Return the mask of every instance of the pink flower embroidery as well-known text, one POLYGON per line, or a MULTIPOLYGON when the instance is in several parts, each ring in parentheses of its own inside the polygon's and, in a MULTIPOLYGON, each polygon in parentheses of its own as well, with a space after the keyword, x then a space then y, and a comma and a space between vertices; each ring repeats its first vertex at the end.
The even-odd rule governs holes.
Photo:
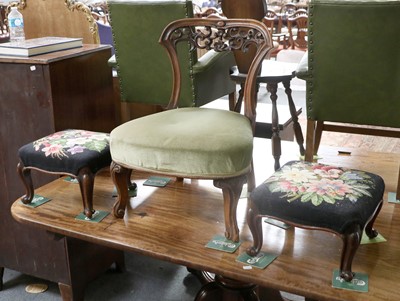
POLYGON ((43 148, 42 151, 45 152, 45 156, 47 157, 50 156, 55 157, 60 157, 64 155, 63 148, 63 146, 58 144, 53 144, 55 145, 50 145, 43 148))

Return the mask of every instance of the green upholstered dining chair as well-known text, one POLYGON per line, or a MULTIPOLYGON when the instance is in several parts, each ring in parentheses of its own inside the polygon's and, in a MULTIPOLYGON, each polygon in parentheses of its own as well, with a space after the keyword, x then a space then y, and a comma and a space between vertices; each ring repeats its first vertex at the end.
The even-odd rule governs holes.
MULTIPOLYGON (((108 6, 116 53, 114 63, 120 82, 122 102, 164 106, 168 105, 172 80, 168 56, 158 43, 159 36, 165 26, 173 20, 189 17, 193 17, 193 6, 191 1, 183 0, 109 0, 108 6)), ((218 53, 212 50, 198 58, 197 52, 190 52, 187 44, 181 46, 187 50, 182 51, 179 56, 182 67, 182 75, 181 106, 200 106, 227 95, 233 98, 236 90, 235 84, 229 77, 230 68, 236 63, 231 52, 218 53)))
POLYGON ((381 1, 359 0, 343 1, 313 0, 310 5, 308 36, 308 57, 305 62, 306 68, 301 68, 297 76, 306 80, 307 134, 306 158, 311 161, 313 154, 317 154, 320 139, 323 131, 331 131, 372 135, 400 137, 400 121, 398 114, 400 107, 400 64, 400 39, 394 37, 398 36, 400 25, 397 18, 400 13, 400 1, 381 1), (378 126, 385 127, 378 130, 372 126, 378 126))
MULTIPOLYGON (((182 178, 213 180, 214 185, 223 191, 226 238, 239 241, 239 231, 236 219, 236 208, 244 183, 248 181, 249 191, 254 185, 254 176, 252 166, 253 136, 255 123, 256 79, 262 60, 272 51, 272 40, 265 25, 260 22, 249 19, 224 19, 186 18, 174 22, 167 26, 161 35, 160 42, 167 51, 170 61, 170 72, 172 64, 173 80, 170 87, 171 95, 167 110, 132 120, 117 127, 110 133, 110 148, 112 159, 111 172, 114 183, 117 188, 118 196, 113 209, 115 217, 123 217, 129 199, 128 186, 132 170, 140 170, 155 174, 159 174, 182 178), (250 69, 245 86, 244 114, 222 109, 199 107, 184 107, 191 102, 192 96, 183 94, 185 83, 186 71, 179 66, 182 62, 177 54, 181 51, 187 52, 187 46, 194 52, 198 48, 212 49, 217 52, 232 51, 247 51, 249 47, 258 49, 250 69)), ((123 64, 120 65, 122 89, 132 83, 124 79, 123 64)), ((118 55, 118 42, 115 50, 118 55)))

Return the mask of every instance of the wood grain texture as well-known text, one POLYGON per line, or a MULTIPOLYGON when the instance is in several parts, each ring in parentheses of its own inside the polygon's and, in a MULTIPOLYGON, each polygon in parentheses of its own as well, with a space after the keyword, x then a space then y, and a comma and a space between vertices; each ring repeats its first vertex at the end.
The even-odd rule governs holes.
MULTIPOLYGON (((263 223, 264 237, 263 251, 278 254, 278 258, 264 270, 244 270, 243 265, 235 261, 236 257, 245 251, 251 244, 251 237, 245 219, 247 203, 246 198, 240 199, 238 209, 238 223, 242 244, 237 252, 230 254, 205 248, 206 243, 216 234, 224 235, 224 227, 222 195, 209 181, 191 180, 177 181, 173 179, 165 188, 156 188, 142 185, 148 174, 136 173, 132 177, 138 185, 138 197, 131 198, 124 219, 116 219, 111 214, 100 223, 94 223, 78 221, 74 217, 81 211, 81 199, 78 186, 59 179, 37 190, 37 193, 52 198, 52 201, 34 209, 27 207, 16 201, 11 208, 14 218, 21 223, 32 225, 53 232, 128 251, 137 253, 200 270, 205 270, 234 279, 296 294, 319 300, 361 300, 365 301, 398 300, 397 286, 400 275, 400 238, 398 231, 400 224, 400 206, 385 202, 376 222, 376 228, 388 241, 384 243, 361 245, 353 262, 354 271, 369 274, 369 293, 361 293, 331 288, 332 271, 339 267, 341 239, 330 233, 298 229, 285 230, 263 223)), ((394 191, 397 184, 398 163, 400 155, 352 151, 351 156, 338 156, 338 148, 321 148, 321 162, 362 169, 380 174, 386 180, 386 191, 394 191)), ((107 170, 95 179, 94 204, 96 209, 111 211, 114 202, 112 182, 107 170)), ((270 154, 255 154, 255 170, 258 183, 273 171, 273 160, 265 160, 270 154)), ((298 149, 296 145, 288 142, 284 144, 284 159, 296 159, 298 149)), ((256 148, 264 152, 265 146, 256 148)))

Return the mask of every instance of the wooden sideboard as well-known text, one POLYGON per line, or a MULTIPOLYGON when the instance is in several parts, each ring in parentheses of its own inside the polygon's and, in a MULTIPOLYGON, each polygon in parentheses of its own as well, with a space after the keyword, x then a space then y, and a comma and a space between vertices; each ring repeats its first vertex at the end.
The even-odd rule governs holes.
MULTIPOLYGON (((46 232, 19 224, 11 217, 10 208, 14 200, 24 194, 24 189, 16 171, 18 161, 17 152, 19 147, 29 142, 56 131, 71 128, 78 128, 107 132, 117 125, 113 93, 111 68, 106 64, 111 54, 111 46, 93 45, 85 45, 81 48, 57 52, 25 58, 21 57, 0 57, 1 78, 0 83, 0 213, 0 271, 7 268, 59 283, 60 289, 64 300, 82 300, 85 283, 116 261, 123 264, 123 253, 106 247, 102 247, 74 239, 64 238, 56 239, 46 232), (90 260, 90 271, 82 274, 82 269, 88 269, 90 260)), ((33 176, 35 187, 41 186, 55 178, 34 172, 33 176)))

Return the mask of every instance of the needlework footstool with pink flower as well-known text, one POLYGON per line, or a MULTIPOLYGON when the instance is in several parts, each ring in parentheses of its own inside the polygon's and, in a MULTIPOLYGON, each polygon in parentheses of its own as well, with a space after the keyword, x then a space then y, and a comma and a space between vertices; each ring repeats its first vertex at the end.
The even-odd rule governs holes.
POLYGON ((78 181, 83 201, 84 213, 86 217, 91 218, 94 212, 93 205, 93 193, 94 179, 97 172, 102 169, 109 166, 111 162, 111 157, 109 147, 109 134, 105 133, 74 129, 70 129, 51 134, 21 147, 18 152, 20 161, 18 165, 17 169, 26 189, 26 193, 21 199, 23 203, 27 204, 31 202, 34 196, 34 190, 31 175, 32 169, 47 173, 65 175, 70 176, 78 181))
POLYGON ((378 175, 359 170, 349 169, 317 163, 312 163, 301 161, 291 161, 284 165, 263 183, 254 189, 250 196, 250 202, 247 217, 247 221, 253 236, 254 244, 246 251, 249 255, 254 256, 259 253, 263 244, 262 223, 262 217, 269 217, 297 227, 332 232, 341 237, 343 241, 340 266, 341 277, 347 281, 351 281, 354 275, 352 271, 352 261, 360 243, 364 229, 370 239, 376 237, 378 233, 373 228, 373 224, 381 208, 385 185, 383 179, 378 175))

